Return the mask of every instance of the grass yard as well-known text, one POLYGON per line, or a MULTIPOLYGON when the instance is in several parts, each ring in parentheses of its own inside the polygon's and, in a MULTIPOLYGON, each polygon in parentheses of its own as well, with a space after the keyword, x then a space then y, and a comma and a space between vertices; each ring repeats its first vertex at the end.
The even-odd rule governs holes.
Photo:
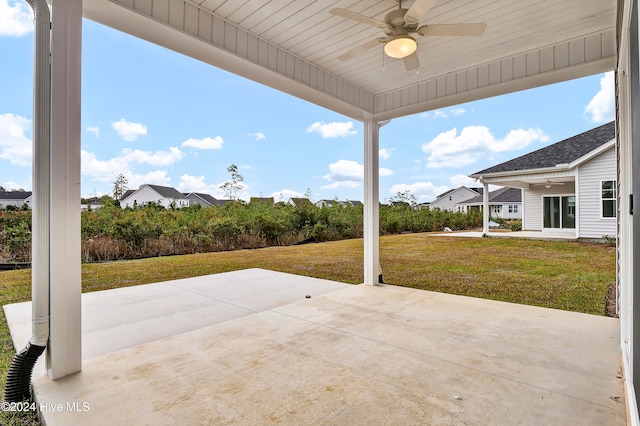
MULTIPOLYGON (((496 238, 464 238, 434 237, 427 234, 407 234, 380 237, 381 261, 385 283, 408 287, 601 315, 605 315, 605 305, 608 286, 615 283, 615 247, 575 242, 558 242, 496 238)), ((355 284, 363 281, 363 239, 356 239, 318 244, 178 256, 82 265, 83 292, 88 292, 257 267, 355 284)), ((0 305, 31 300, 30 270, 0 271, 0 305)), ((2 345, 0 356, 0 382, 3 391, 7 372, 15 352, 3 312, 0 319, 0 338, 2 345)), ((29 419, 10 418, 0 415, 0 424, 28 425, 29 419)))

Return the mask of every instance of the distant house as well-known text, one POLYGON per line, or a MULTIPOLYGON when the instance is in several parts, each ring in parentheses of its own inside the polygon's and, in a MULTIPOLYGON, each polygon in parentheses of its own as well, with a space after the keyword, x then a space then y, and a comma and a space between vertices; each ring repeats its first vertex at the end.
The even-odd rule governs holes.
POLYGON ((287 204, 291 205, 295 207, 300 207, 313 205, 313 204, 308 198, 300 197, 293 197, 288 200, 287 204))
POLYGON ((344 206, 357 207, 362 207, 363 205, 364 204, 360 201, 356 200, 348 200, 344 201, 340 201, 339 203, 344 206))
POLYGON ((482 188, 469 188, 465 186, 459 186, 459 187, 451 189, 437 196, 435 200, 430 203, 429 208, 433 210, 436 209, 451 211, 456 211, 456 205, 461 202, 482 194, 483 190, 482 188))
POLYGON ((32 191, 8 191, 6 192, 0 192, 0 209, 5 209, 9 206, 13 206, 16 208, 22 208, 26 205, 27 207, 31 208, 32 198, 32 191))
POLYGON ((523 230, 549 232, 564 232, 577 238, 599 238, 616 234, 617 193, 615 139, 615 123, 611 122, 527 154, 470 175, 485 183, 523 189, 523 230))
POLYGON ((249 204, 254 203, 254 204, 259 203, 267 204, 270 205, 274 205, 274 198, 272 197, 250 197, 250 199, 249 204))
POLYGON ((122 208, 142 206, 152 203, 167 208, 174 207, 176 208, 189 207, 189 199, 182 194, 177 189, 170 187, 149 184, 145 184, 140 186, 137 190, 127 190, 119 202, 122 208))
POLYGON ((338 200, 319 200, 314 204, 318 207, 330 207, 335 205, 339 205, 345 207, 363 207, 363 202, 356 200, 346 200, 342 201, 338 200))
POLYGON ((210 207, 221 206, 225 204, 231 200, 223 199, 217 199, 209 194, 192 192, 190 193, 182 193, 189 201, 189 206, 198 205, 205 207, 210 207))
POLYGON ((320 200, 319 200, 315 203, 316 207, 321 207, 319 208, 326 207, 330 207, 338 204, 338 201, 336 200, 324 199, 320 200))
MULTIPOLYGON (((508 219, 522 219, 522 190, 519 188, 513 188, 503 187, 489 193, 489 206, 490 216, 508 219)), ((476 209, 481 211, 483 208, 483 195, 479 195, 456 204, 456 211, 463 212, 467 212, 476 209)))
POLYGON ((98 200, 94 200, 87 204, 81 204, 81 211, 94 211, 98 210, 103 207, 102 206, 102 202, 98 200))

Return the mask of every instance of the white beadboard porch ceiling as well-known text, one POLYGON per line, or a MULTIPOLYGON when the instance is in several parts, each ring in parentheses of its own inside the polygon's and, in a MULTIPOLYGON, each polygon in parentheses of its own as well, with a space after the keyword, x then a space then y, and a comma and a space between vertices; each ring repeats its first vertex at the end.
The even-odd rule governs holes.
MULTIPOLYGON (((481 37, 417 37, 420 65, 418 72, 406 70, 401 60, 385 58, 383 67, 382 45, 347 61, 337 60, 338 56, 357 46, 384 35, 381 30, 331 14, 330 9, 341 8, 382 20, 387 13, 398 7, 395 0, 84 0, 84 15, 88 18, 291 94, 359 120, 372 117, 382 120, 611 70, 615 67, 616 49, 615 42, 616 0, 439 0, 419 24, 432 24, 483 22, 488 26, 481 37)), ((409 8, 415 0, 402 2, 403 8, 409 8)))

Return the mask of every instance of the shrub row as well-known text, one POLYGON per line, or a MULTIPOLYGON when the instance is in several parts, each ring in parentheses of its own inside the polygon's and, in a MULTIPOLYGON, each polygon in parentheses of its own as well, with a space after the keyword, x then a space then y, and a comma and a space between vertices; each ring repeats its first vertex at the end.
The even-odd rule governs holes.
MULTIPOLYGON (((291 244, 303 241, 326 241, 363 237, 363 207, 349 207, 335 206, 319 208, 309 203, 300 207, 254 203, 233 202, 222 206, 211 208, 192 207, 172 210, 154 206, 132 209, 122 209, 117 206, 107 204, 99 210, 83 212, 81 217, 82 255, 83 261, 98 261, 166 255, 254 248, 291 244)), ((477 211, 467 214, 436 210, 417 210, 407 207, 380 206, 380 233, 384 235, 408 232, 420 232, 441 231, 446 227, 456 230, 473 228, 481 226, 482 217, 477 211)), ((0 262, 30 261, 30 212, 0 212, 0 262)))

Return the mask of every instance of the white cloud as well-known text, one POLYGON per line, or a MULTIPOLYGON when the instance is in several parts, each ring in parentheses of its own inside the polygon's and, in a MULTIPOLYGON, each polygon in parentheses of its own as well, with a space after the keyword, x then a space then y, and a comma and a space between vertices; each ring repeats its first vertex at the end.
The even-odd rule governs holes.
POLYGON ((215 138, 207 137, 203 139, 197 139, 191 138, 183 142, 182 142, 181 146, 185 147, 189 147, 206 150, 217 150, 222 148, 224 142, 222 137, 216 136, 215 138))
POLYGON ((134 187, 132 182, 141 180, 147 177, 154 180, 153 182, 140 181, 140 184, 149 183, 165 184, 170 181, 165 170, 154 171, 144 175, 134 174, 132 166, 135 164, 146 164, 154 166, 165 166, 170 165, 180 160, 183 156, 182 152, 176 147, 170 147, 168 151, 158 151, 154 152, 148 151, 123 149, 118 156, 107 160, 99 160, 94 153, 83 150, 81 152, 81 166, 82 174, 101 182, 106 182, 110 183, 114 181, 118 174, 122 173, 128 178, 130 188, 134 187))
POLYGON ((33 12, 26 2, 18 0, 0 0, 0 36, 21 36, 33 31, 34 26, 33 21, 33 12))
POLYGON ((22 185, 18 183, 12 181, 8 181, 1 185, 8 191, 23 189, 32 187, 31 186, 31 184, 26 185, 22 185))
POLYGON ((355 188, 360 186, 363 180, 364 172, 364 166, 352 160, 340 160, 336 162, 329 164, 329 174, 322 177, 332 183, 322 187, 326 189, 345 188, 355 188))
POLYGON ((428 143, 423 144, 422 149, 428 155, 427 167, 432 168, 455 167, 461 167, 472 164, 480 158, 489 154, 522 149, 536 141, 543 142, 548 141, 548 137, 540 129, 518 129, 510 131, 503 139, 496 139, 486 126, 470 126, 462 129, 459 135, 456 128, 441 133, 428 143))
POLYGON ((615 111, 614 104, 615 100, 614 91, 614 77, 613 72, 606 72, 600 81, 600 91, 593 97, 585 108, 585 114, 589 115, 592 122, 599 123, 609 122, 615 118, 615 111))
POLYGON ((361 182, 357 181, 337 181, 330 184, 322 186, 321 188, 326 189, 351 189, 358 188, 361 184, 361 182))
POLYGON ((450 114, 456 117, 466 113, 466 109, 459 107, 457 108, 451 109, 447 111, 441 109, 432 111, 426 112, 422 114, 423 117, 436 119, 439 118, 447 118, 450 114))
POLYGON ((112 127, 116 130, 117 134, 123 138, 126 141, 132 142, 137 140, 139 136, 146 135, 147 133, 147 126, 140 123, 130 122, 122 118, 121 120, 112 123, 112 127))
POLYGON ((96 126, 90 126, 86 128, 86 131, 93 134, 95 137, 99 138, 100 134, 100 128, 96 126))
MULTIPOLYGON (((359 187, 364 179, 364 166, 353 160, 340 160, 336 162, 329 164, 329 174, 322 177, 332 183, 321 187, 326 189, 341 188, 354 188, 359 187)), ((389 176, 393 174, 392 170, 385 168, 379 168, 379 176, 389 176)))
POLYGON ((425 202, 434 200, 437 194, 438 195, 450 188, 443 186, 436 186, 429 182, 416 182, 411 184, 397 184, 392 186, 389 191, 391 195, 395 195, 399 192, 409 191, 412 196, 416 197, 417 202, 425 202))
POLYGON ((323 138, 332 138, 345 137, 357 134, 357 132, 351 128, 353 128, 353 123, 350 121, 346 122, 334 122, 328 123, 320 122, 316 122, 311 125, 307 128, 307 133, 319 132, 323 138))
POLYGON ((253 137, 256 141, 260 141, 266 139, 266 135, 264 133, 260 132, 257 132, 253 133, 249 133, 249 136, 253 137))
POLYGON ((452 176, 448 179, 453 187, 458 187, 463 185, 468 187, 473 186, 481 186, 480 184, 473 179, 466 175, 461 174, 457 174, 457 175, 452 176))
POLYGON ((182 192, 197 192, 209 194, 216 198, 224 198, 224 191, 219 186, 223 183, 215 184, 207 184, 205 181, 205 176, 192 176, 188 174, 184 174, 180 176, 180 182, 177 187, 178 190, 182 192))
POLYGON ((379 157, 385 160, 391 157, 392 153, 396 148, 388 149, 384 148, 379 150, 379 157))
POLYGON ((171 179, 167 175, 167 171, 163 170, 158 170, 143 174, 137 174, 135 173, 125 174, 128 180, 128 185, 129 189, 136 189, 144 184, 151 184, 165 186, 169 186, 171 179))
POLYGON ((273 197, 276 202, 281 201, 287 202, 290 198, 300 198, 304 197, 304 194, 293 190, 286 189, 282 189, 282 190, 274 192, 271 194, 267 196, 269 197, 273 197))
POLYGON ((176 147, 170 147, 168 151, 158 151, 154 152, 148 151, 123 149, 119 158, 127 163, 135 162, 157 166, 164 166, 173 164, 183 158, 183 153, 176 147))
POLYGON ((15 165, 22 166, 30 166, 32 161, 32 141, 25 134, 31 127, 31 120, 10 113, 0 114, 0 159, 6 160, 15 165))

